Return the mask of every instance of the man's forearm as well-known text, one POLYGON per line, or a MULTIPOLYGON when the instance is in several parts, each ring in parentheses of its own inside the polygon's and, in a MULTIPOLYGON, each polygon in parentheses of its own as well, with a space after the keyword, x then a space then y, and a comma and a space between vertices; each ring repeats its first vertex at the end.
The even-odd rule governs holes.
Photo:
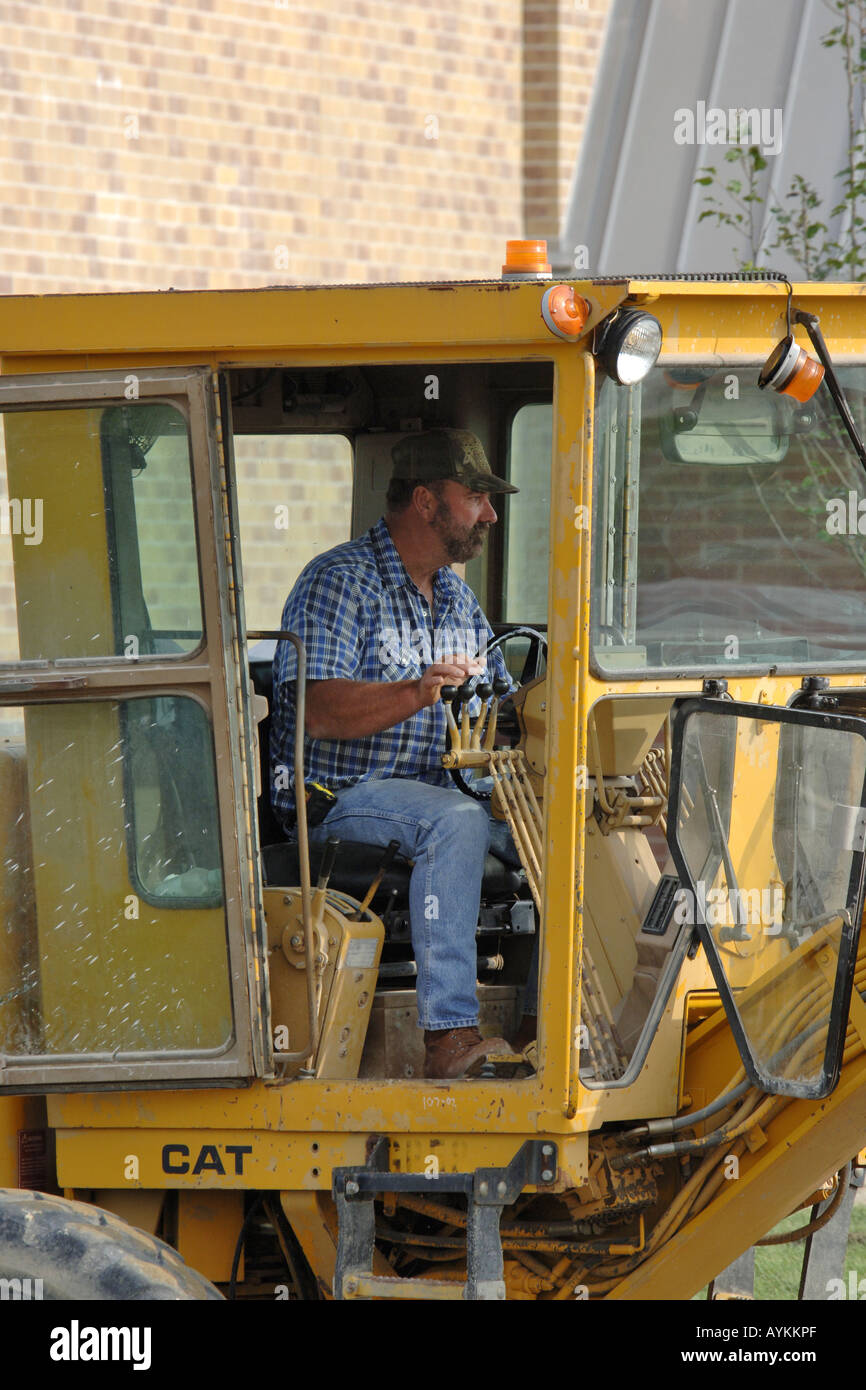
POLYGON ((336 679, 307 682, 305 728, 310 737, 321 739, 349 739, 363 737, 392 727, 418 712, 423 706, 419 680, 368 682, 336 679))

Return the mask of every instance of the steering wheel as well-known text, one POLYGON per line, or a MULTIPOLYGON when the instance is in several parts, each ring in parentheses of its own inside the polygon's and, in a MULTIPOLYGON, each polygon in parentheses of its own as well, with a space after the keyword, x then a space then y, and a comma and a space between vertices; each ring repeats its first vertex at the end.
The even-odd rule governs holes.
POLYGON ((518 682, 521 686, 536 678, 541 673, 542 659, 546 662, 548 643, 547 635, 532 627, 524 625, 517 625, 501 633, 486 647, 488 653, 498 648, 513 637, 529 637, 530 643, 523 669, 518 682))
MULTIPOLYGON (((518 684, 521 686, 539 676, 543 658, 546 663, 548 643, 546 634, 530 626, 518 625, 498 635, 486 648, 487 655, 513 637, 529 637, 530 645, 518 684)), ((459 706, 477 695, 486 700, 491 694, 502 695, 506 690, 505 682, 500 676, 492 682, 482 681, 477 677, 471 677, 459 687, 443 686, 439 695, 443 700, 459 706)), ((478 801, 489 802, 493 792, 478 792, 466 781, 460 768, 449 768, 452 779, 462 792, 478 801)), ((445 744, 450 751, 450 743, 445 744)))

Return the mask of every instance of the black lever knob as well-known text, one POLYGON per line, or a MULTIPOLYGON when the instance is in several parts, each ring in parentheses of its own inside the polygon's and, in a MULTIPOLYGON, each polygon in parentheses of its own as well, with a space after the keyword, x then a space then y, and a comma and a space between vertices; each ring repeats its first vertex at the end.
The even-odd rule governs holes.
POLYGON ((330 836, 326 842, 319 869, 319 875, 317 885, 318 889, 324 889, 329 881, 333 868, 336 855, 340 842, 337 837, 330 836))
POLYGON ((383 876, 390 867, 393 860, 400 848, 400 841, 392 838, 385 850, 379 865, 379 874, 383 876))
POLYGON ((472 684, 472 678, 466 681, 458 688, 456 698, 459 703, 466 703, 473 699, 475 694, 475 690, 472 684))
POLYGON ((454 701, 458 695, 458 688, 453 685, 443 685, 440 689, 440 696, 441 700, 450 703, 454 701))
POLYGON ((500 697, 508 693, 510 689, 510 681, 500 675, 493 680, 493 691, 496 696, 500 697))
POLYGON ((493 685, 486 681, 479 683, 475 688, 475 693, 482 700, 488 700, 493 693, 493 685))

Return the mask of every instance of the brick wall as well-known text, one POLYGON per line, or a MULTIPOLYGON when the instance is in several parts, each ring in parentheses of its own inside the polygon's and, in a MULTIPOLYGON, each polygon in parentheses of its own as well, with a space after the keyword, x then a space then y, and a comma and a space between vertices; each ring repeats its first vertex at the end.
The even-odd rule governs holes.
MULTIPOLYGON (((744 650, 801 651, 807 637, 814 647, 862 647, 862 594, 864 571, 862 540, 858 535, 834 535, 827 527, 827 500, 847 497, 850 489, 863 496, 862 471, 826 396, 819 407, 825 414, 807 434, 782 437, 782 457, 772 462, 772 439, 753 441, 757 456, 763 448, 767 462, 736 462, 743 443, 733 436, 727 464, 677 463, 664 456, 644 415, 640 483, 640 539, 638 557, 638 642, 665 637, 668 661, 686 660, 678 651, 693 653, 696 638, 713 646, 720 657, 729 638, 735 637, 744 650)), ((728 659, 740 649, 736 644, 727 651, 728 659)))
POLYGON ((234 445, 238 488, 247 626, 252 629, 277 627, 291 583, 310 559, 351 537, 352 462, 350 445, 344 436, 284 436, 237 436, 234 445))
POLYGON ((518 235, 555 235, 578 147, 608 0, 489 0, 476 6, 361 0, 300 6, 285 0, 193 0, 120 6, 110 0, 0 0, 0 292, 261 285, 266 283, 388 280, 498 274, 505 239, 518 235))
MULTIPOLYGON (((123 6, 112 0, 0 0, 0 293, 215 287, 499 276, 506 239, 524 235, 556 237, 578 148, 608 0, 487 0, 470 7, 453 0, 347 0, 338 6, 326 0, 181 0, 123 6)), ((345 537, 349 492, 344 464, 283 440, 238 443, 239 489, 250 623, 275 625, 290 582, 311 555, 345 537), (273 510, 289 491, 297 524, 289 534, 273 526, 273 510)), ((9 588, 8 566, 0 564, 0 588, 9 588)), ((150 548, 146 561, 156 574, 160 563, 150 548)))
POLYGON ((574 170, 589 106, 610 0, 524 0, 523 118, 524 130, 524 212, 525 234, 530 237, 550 237, 552 230, 559 228, 574 170))

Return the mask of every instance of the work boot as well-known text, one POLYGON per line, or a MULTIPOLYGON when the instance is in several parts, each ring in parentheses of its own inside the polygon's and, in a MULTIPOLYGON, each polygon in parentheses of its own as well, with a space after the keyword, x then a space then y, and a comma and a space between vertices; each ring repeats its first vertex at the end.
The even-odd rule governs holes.
POLYGON ((452 1079, 477 1075, 489 1054, 510 1054, 513 1050, 503 1038, 482 1039, 479 1029, 475 1026, 452 1029, 425 1031, 425 1077, 429 1079, 452 1079))

